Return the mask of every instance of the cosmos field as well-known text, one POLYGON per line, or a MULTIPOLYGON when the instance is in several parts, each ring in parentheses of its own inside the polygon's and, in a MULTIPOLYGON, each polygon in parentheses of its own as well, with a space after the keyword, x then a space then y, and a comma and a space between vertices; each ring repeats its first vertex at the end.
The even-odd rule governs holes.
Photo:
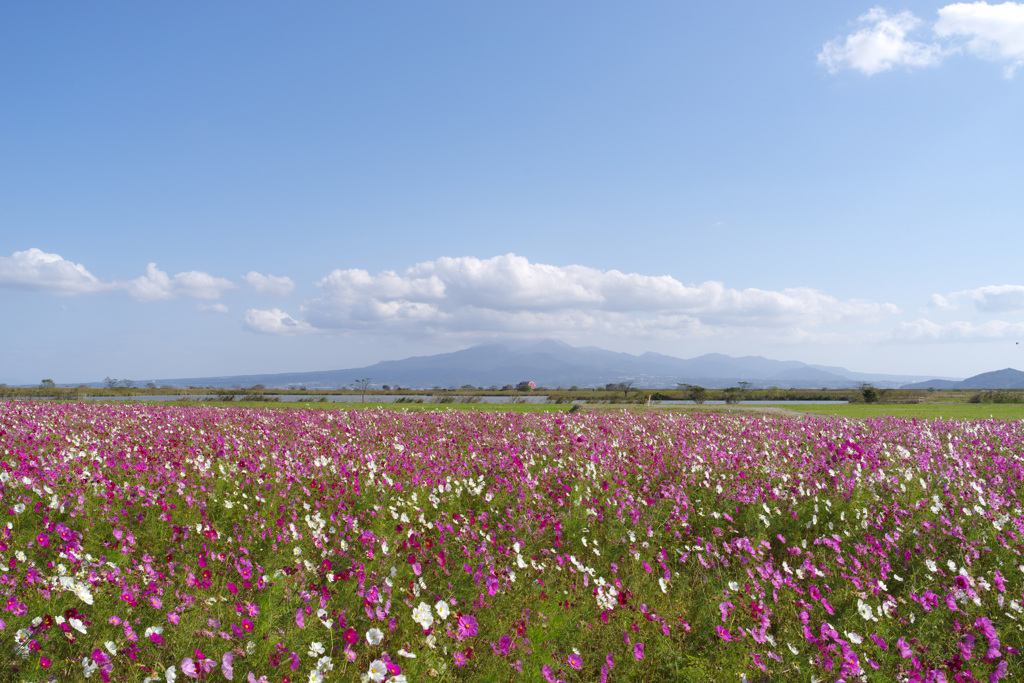
POLYGON ((699 681, 991 681, 1020 670, 1024 611, 1024 427, 1020 421, 797 418, 749 414, 596 412, 575 414, 282 410, 241 408, 3 402, 0 406, 0 592, 0 672, 19 680, 188 681, 699 681))

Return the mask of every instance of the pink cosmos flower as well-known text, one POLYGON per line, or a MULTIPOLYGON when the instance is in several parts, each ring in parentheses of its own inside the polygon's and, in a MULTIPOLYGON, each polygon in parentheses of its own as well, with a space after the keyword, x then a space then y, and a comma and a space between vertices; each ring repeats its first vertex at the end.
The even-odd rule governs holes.
POLYGON ((644 644, 641 642, 637 642, 634 647, 633 652, 635 658, 638 662, 644 658, 644 644))
POLYGON ((463 615, 458 618, 457 633, 457 637, 460 641, 477 635, 478 631, 478 627, 476 619, 471 615, 463 615))
POLYGON ((200 678, 194 662, 191 658, 187 657, 182 660, 181 669, 183 674, 191 678, 200 678))
POLYGON ((573 668, 578 670, 582 668, 582 659, 579 654, 573 654, 569 655, 568 660, 569 665, 573 668))
POLYGON ((225 653, 222 657, 221 670, 226 679, 231 680, 233 679, 233 664, 234 654, 230 651, 225 653))

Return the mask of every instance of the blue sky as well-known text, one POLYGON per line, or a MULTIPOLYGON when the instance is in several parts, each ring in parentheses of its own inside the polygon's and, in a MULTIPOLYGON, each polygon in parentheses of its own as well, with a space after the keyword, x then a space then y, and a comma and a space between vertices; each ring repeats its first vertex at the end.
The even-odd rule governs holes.
POLYGON ((445 351, 510 337, 548 338, 636 353, 655 351, 687 358, 709 352, 803 360, 862 371, 961 377, 1010 366, 1024 369, 1021 158, 1024 151, 1024 3, 622 3, 592 2, 219 3, 4 3, 0 13, 0 383, 158 378, 332 369, 445 351))

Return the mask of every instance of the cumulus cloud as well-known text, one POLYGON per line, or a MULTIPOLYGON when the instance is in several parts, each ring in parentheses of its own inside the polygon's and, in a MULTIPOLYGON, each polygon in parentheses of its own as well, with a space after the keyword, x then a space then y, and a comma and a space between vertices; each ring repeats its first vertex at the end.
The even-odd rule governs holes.
POLYGON ((989 341, 1018 338, 1024 334, 1024 322, 990 321, 979 324, 968 321, 957 321, 941 324, 923 318, 914 321, 901 323, 892 334, 895 339, 907 341, 989 341))
POLYGON ((448 333, 464 331, 510 332, 528 330, 533 333, 596 330, 616 331, 694 328, 717 325, 770 328, 796 325, 814 327, 829 323, 878 320, 899 311, 893 304, 856 300, 842 301, 810 288, 796 288, 777 291, 754 289, 731 289, 716 281, 689 286, 669 276, 654 276, 610 270, 604 271, 580 265, 560 266, 534 263, 514 253, 487 259, 446 257, 414 265, 404 272, 384 271, 375 275, 359 269, 333 271, 318 283, 322 295, 306 303, 302 310, 305 321, 319 329, 353 329, 430 330, 448 333))
POLYGON ((253 291, 262 294, 267 294, 277 296, 284 296, 292 292, 295 287, 295 283, 290 277, 284 276, 264 275, 255 271, 251 271, 242 277, 243 282, 253 291))
POLYGON ((968 301, 973 302, 978 311, 988 313, 997 313, 1013 311, 1024 311, 1024 285, 990 285, 967 290, 962 290, 945 295, 933 294, 930 301, 930 308, 945 310, 955 310, 960 308, 962 302, 968 301))
MULTIPOLYGON (((123 291, 136 300, 145 302, 185 298, 216 300, 229 290, 235 289, 239 286, 230 280, 195 270, 181 272, 171 276, 153 263, 148 263, 145 275, 127 281, 113 280, 104 282, 91 273, 84 265, 67 260, 58 254, 44 252, 36 247, 14 253, 9 257, 0 256, 0 286, 67 296, 109 291, 123 291)), ((270 293, 289 293, 294 285, 290 278, 273 276, 251 272, 242 278, 245 283, 255 290, 270 293)), ((227 307, 215 305, 199 309, 225 312, 227 307)))
POLYGON ((246 327, 252 331, 256 332, 289 336, 310 333, 315 331, 308 323, 297 320, 280 309, 275 308, 270 310, 250 309, 245 312, 243 320, 246 327))
POLYGON ((148 263, 145 275, 123 283, 119 283, 118 287, 127 291, 130 296, 140 301, 166 300, 181 297, 208 299, 217 299, 226 291, 238 286, 224 278, 216 277, 204 272, 190 271, 179 273, 172 277, 158 268, 155 263, 148 263))
POLYGON ((45 252, 37 248, 31 248, 25 251, 14 252, 11 257, 0 257, 0 286, 43 292, 66 296, 93 293, 110 287, 91 274, 83 265, 66 260, 57 254, 45 252))
POLYGON ((873 8, 857 19, 860 28, 845 36, 836 38, 826 43, 818 55, 818 61, 832 74, 848 68, 870 75, 900 67, 925 67, 937 65, 948 55, 964 51, 977 57, 1004 64, 1004 73, 1009 79, 1024 62, 1024 4, 1012 2, 991 5, 986 2, 948 4, 938 10, 938 18, 930 27, 936 41, 926 42, 912 37, 925 23, 909 11, 891 14, 879 7, 873 8))
POLYGON ((981 58, 1005 64, 1004 73, 1009 79, 1024 62, 1024 4, 1009 2, 991 6, 986 2, 949 4, 938 11, 939 18, 934 27, 936 35, 945 38, 966 38, 965 48, 968 52, 981 58))
POLYGON ((870 75, 901 66, 932 66, 942 58, 940 46, 911 40, 907 36, 921 24, 921 20, 907 10, 891 16, 883 8, 875 7, 857 19, 862 28, 842 38, 837 38, 825 44, 818 56, 818 60, 833 74, 846 67, 870 75))

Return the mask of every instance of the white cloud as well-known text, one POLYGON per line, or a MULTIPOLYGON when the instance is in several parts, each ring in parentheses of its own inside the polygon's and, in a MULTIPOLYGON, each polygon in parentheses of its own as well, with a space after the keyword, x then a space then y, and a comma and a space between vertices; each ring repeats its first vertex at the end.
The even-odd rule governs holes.
POLYGON ((141 301, 167 300, 183 296, 192 298, 211 299, 218 299, 224 291, 236 288, 238 286, 226 279, 213 276, 207 273, 196 271, 190 271, 179 273, 172 278, 165 272, 159 269, 155 263, 148 263, 145 275, 117 285, 124 289, 134 298, 141 301))
POLYGON ((1024 285, 990 285, 968 290, 962 290, 945 295, 933 294, 929 305, 936 309, 955 310, 959 308, 962 301, 973 301, 977 310, 981 312, 994 313, 1013 311, 1024 311, 1024 285))
POLYGON ((900 66, 932 66, 941 60, 942 53, 940 46, 911 40, 906 36, 921 24, 921 20, 907 10, 891 16, 883 8, 875 7, 857 19, 863 28, 842 38, 837 38, 825 44, 818 56, 818 61, 833 74, 844 68, 858 70, 868 76, 900 66))
POLYGON ((938 18, 931 27, 934 36, 942 42, 921 42, 910 37, 924 22, 909 11, 891 15, 878 6, 857 19, 864 26, 854 32, 826 43, 818 55, 818 61, 832 73, 851 68, 870 76, 897 67, 924 67, 937 65, 948 55, 964 51, 977 57, 1004 64, 1004 73, 1009 79, 1024 62, 1024 3, 1006 2, 994 5, 984 2, 950 4, 938 9, 938 18))
POLYGON ((221 303, 216 303, 212 304, 201 304, 197 306, 198 310, 206 312, 227 313, 229 312, 229 308, 225 304, 221 303))
POLYGON ((246 327, 252 331, 271 334, 286 335, 293 335, 310 333, 315 331, 308 323, 299 321, 279 309, 275 308, 271 310, 250 309, 245 312, 243 320, 246 327))
POLYGON ((938 10, 939 18, 934 27, 935 33, 942 38, 963 37, 967 39, 966 48, 969 52, 981 58, 1006 64, 1004 74, 1009 78, 1024 62, 1024 4, 1006 2, 996 5, 990 5, 986 2, 950 4, 938 10))
POLYGON ((295 287, 295 283, 290 277, 284 276, 264 275, 255 271, 251 271, 241 278, 251 290, 261 294, 267 294, 277 296, 284 296, 292 292, 295 287))
POLYGON ((893 338, 908 341, 991 341, 1024 337, 1024 323, 1013 323, 1005 321, 993 321, 977 324, 967 321, 957 321, 941 324, 925 319, 920 319, 900 324, 893 333, 893 338))
POLYGON ((25 251, 14 252, 11 257, 0 257, 0 286, 4 286, 67 296, 97 292, 110 287, 93 275, 82 265, 66 260, 57 254, 44 252, 37 248, 31 248, 25 251))
POLYGON ((824 324, 873 321, 898 312, 893 304, 856 300, 841 301, 813 289, 797 288, 775 291, 755 289, 733 290, 716 281, 688 286, 671 277, 600 270, 579 265, 561 266, 532 263, 524 257, 509 254, 488 259, 446 257, 414 265, 401 274, 388 270, 374 276, 363 270, 335 270, 319 282, 322 295, 306 303, 302 310, 306 322, 319 329, 427 330, 437 334, 476 332, 584 333, 588 330, 640 334, 660 329, 693 330, 703 327, 777 328, 797 326, 813 328, 824 324))

